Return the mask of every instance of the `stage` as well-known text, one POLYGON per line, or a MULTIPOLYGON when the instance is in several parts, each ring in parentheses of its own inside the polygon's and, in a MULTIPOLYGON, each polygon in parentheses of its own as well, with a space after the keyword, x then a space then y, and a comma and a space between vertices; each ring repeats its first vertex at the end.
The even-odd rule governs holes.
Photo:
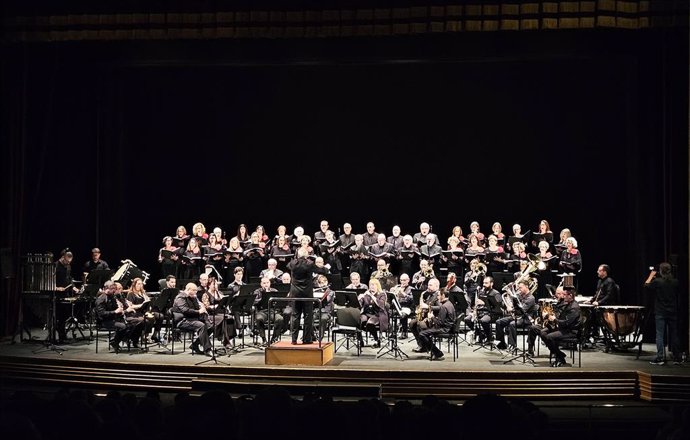
MULTIPOLYGON (((359 357, 354 348, 339 347, 329 362, 322 366, 296 365, 266 365, 265 350, 246 337, 245 347, 229 355, 220 350, 216 362, 210 357, 183 352, 181 343, 175 343, 175 354, 171 354, 170 346, 149 346, 148 351, 123 349, 119 354, 107 351, 108 346, 101 340, 97 354, 95 342, 87 338, 72 340, 60 346, 66 350, 52 350, 44 343, 45 331, 33 328, 30 341, 25 333, 22 341, 5 339, 0 346, 3 388, 25 385, 85 387, 98 390, 116 389, 201 392, 210 389, 223 389, 234 394, 254 393, 266 386, 284 386, 296 395, 319 392, 342 398, 378 397, 384 399, 419 399, 430 393, 451 400, 463 400, 481 392, 496 392, 511 397, 522 397, 534 400, 602 400, 690 401, 690 364, 656 366, 648 363, 654 356, 654 345, 645 343, 640 358, 636 358, 637 350, 605 352, 599 346, 583 349, 581 367, 569 357, 567 366, 555 368, 549 366, 548 352, 542 344, 533 364, 520 358, 511 361, 509 353, 460 342, 458 359, 454 362, 452 353, 446 352, 445 359, 430 361, 427 354, 413 353, 414 339, 399 340, 399 348, 408 356, 396 357, 382 350, 365 345, 359 357)), ((283 335, 282 346, 290 338, 283 335)))

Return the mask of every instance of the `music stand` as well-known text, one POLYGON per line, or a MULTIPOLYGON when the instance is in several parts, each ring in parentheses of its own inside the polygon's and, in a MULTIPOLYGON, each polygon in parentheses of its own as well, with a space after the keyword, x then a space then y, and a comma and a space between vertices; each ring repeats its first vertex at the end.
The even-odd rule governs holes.
MULTIPOLYGON (((271 334, 272 324, 271 304, 274 304, 273 299, 285 299, 288 295, 288 291, 282 292, 276 290, 271 292, 266 292, 262 295, 262 299, 257 305, 257 311, 267 310, 267 323, 268 331, 267 335, 268 345, 271 345, 272 339, 276 336, 271 334)), ((279 312, 275 311, 273 315, 279 312)))
MULTIPOLYGON (((534 366, 536 366, 534 359, 529 354, 525 346, 526 344, 526 340, 529 335, 524 333, 525 331, 529 332, 529 328, 531 327, 531 321, 525 313, 521 313, 520 315, 516 315, 514 319, 516 328, 516 338, 518 329, 521 328, 523 332, 522 339, 522 345, 521 349, 517 349, 518 353, 503 362, 505 364, 514 360, 522 358, 522 363, 524 364, 528 362, 534 366), (518 323, 518 319, 522 319, 522 324, 518 327, 518 323)), ((515 298, 513 298, 514 310, 520 310, 516 303, 515 298)))
POLYGON ((500 292, 501 292, 504 286, 514 281, 514 277, 513 273, 507 272, 499 272, 495 271, 491 273, 491 274, 494 279, 494 288, 500 292))
POLYGON ((365 289, 350 289, 348 290, 336 290, 335 293, 334 304, 343 307, 350 307, 360 309, 360 304, 358 298, 359 293, 362 293, 366 291, 365 289))
MULTIPOLYGON (((169 316, 169 311, 173 304, 175 298, 181 290, 177 288, 165 288, 160 293, 160 294, 151 301, 151 310, 155 311, 156 309, 168 319, 169 319, 172 327, 173 317, 169 316)), ((172 336, 172 330, 165 342, 159 340, 157 343, 158 346, 170 351, 170 350, 167 346, 168 341, 172 336)))
POLYGON ((278 292, 285 292, 285 293, 289 292, 290 288, 290 284, 278 283, 274 284, 276 285, 272 284, 271 283, 271 287, 275 288, 278 292))
POLYGON ((330 288, 335 291, 344 288, 343 284, 342 275, 340 274, 326 274, 330 288))
POLYGON ((382 346, 379 350, 376 357, 379 358, 387 354, 392 355, 394 359, 400 358, 402 360, 409 358, 409 356, 402 350, 398 347, 398 318, 403 316, 403 313, 395 294, 388 292, 387 294, 389 303, 393 305, 391 309, 391 316, 393 320, 393 327, 392 336, 390 335, 390 331, 385 345, 382 346))
POLYGON ((218 303, 215 308, 212 312, 212 326, 213 332, 211 341, 212 345, 211 350, 211 357, 208 359, 199 362, 194 365, 202 365, 208 362, 213 361, 216 365, 219 363, 226 365, 230 365, 223 361, 218 360, 216 356, 215 341, 217 339, 216 330, 216 313, 219 308, 223 308, 227 306, 229 301, 232 298, 229 296, 224 296, 218 303))
POLYGON ((86 278, 85 283, 89 285, 95 285, 98 289, 102 288, 105 282, 111 279, 113 272, 111 269, 107 269, 103 270, 101 269, 99 270, 94 270, 89 273, 86 278))
POLYGON ((239 293, 237 296, 231 297, 230 306, 231 313, 235 317, 239 317, 241 322, 235 322, 236 328, 239 324, 241 335, 241 341, 240 345, 234 347, 235 351, 242 349, 247 347, 244 340, 245 335, 243 326, 241 321, 243 316, 250 316, 250 324, 248 328, 249 331, 253 330, 253 314, 254 294, 242 289, 246 285, 242 285, 239 293))

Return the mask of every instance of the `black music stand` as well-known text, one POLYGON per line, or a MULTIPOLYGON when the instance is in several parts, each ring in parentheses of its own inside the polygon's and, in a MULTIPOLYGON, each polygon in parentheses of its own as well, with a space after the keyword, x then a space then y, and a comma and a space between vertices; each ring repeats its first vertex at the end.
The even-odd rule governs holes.
MULTIPOLYGON (((110 269, 104 270, 94 270, 89 273, 86 278, 85 283, 90 286, 96 286, 96 290, 102 288, 106 281, 110 280, 114 272, 110 269)), ((90 296, 97 296, 97 294, 93 294, 95 295, 90 296)))
POLYGON ((336 290, 335 293, 334 304, 343 307, 350 307, 360 309, 360 304, 358 298, 359 293, 362 293, 366 291, 365 289, 350 289, 348 290, 336 290))
POLYGON ((385 355, 392 355, 394 359, 400 358, 402 360, 410 358, 404 351, 399 348, 398 343, 398 318, 402 317, 403 313, 395 294, 388 292, 387 294, 389 303, 394 306, 390 309, 393 323, 392 337, 390 331, 385 345, 382 346, 379 350, 376 357, 379 358, 385 355))
POLYGON ((217 339, 216 330, 216 311, 220 308, 226 308, 231 298, 230 296, 224 296, 219 302, 216 307, 213 311, 212 318, 212 326, 213 332, 211 341, 212 345, 211 350, 211 357, 208 359, 199 362, 194 365, 202 365, 208 362, 213 361, 216 365, 219 363, 226 365, 230 365, 223 361, 218 360, 216 356, 215 341, 217 339))
POLYGON ((173 337, 172 333, 173 321, 174 320, 169 311, 173 305, 174 299, 179 293, 181 289, 175 288, 167 288, 162 290, 158 296, 151 301, 151 310, 156 311, 155 309, 170 321, 171 330, 164 342, 159 339, 157 345, 164 348, 169 351, 171 351, 167 346, 168 341, 173 337))
POLYGON ((49 292, 51 296, 50 305, 50 317, 47 324, 48 330, 47 338, 43 342, 43 348, 32 352, 34 354, 38 354, 47 351, 53 351, 60 355, 67 349, 56 344, 55 333, 57 331, 56 326, 57 322, 56 311, 56 303, 57 291, 51 289, 49 292))
MULTIPOLYGON (((516 330, 516 337, 520 329, 523 331, 521 348, 516 348, 517 354, 503 362, 503 364, 522 358, 521 362, 524 364, 528 362, 534 366, 536 366, 534 359, 529 354, 526 347, 526 340, 529 336, 528 332, 531 326, 531 321, 526 314, 523 313, 515 316, 516 330), (518 328, 518 319, 522 318, 522 323, 518 328)), ((514 305, 514 310, 520 310, 515 303, 514 305)))
POLYGON ((231 314, 235 317, 240 317, 240 322, 235 323, 236 329, 239 325, 239 329, 241 333, 241 342, 239 346, 235 346, 234 348, 235 352, 247 347, 244 340, 245 336, 243 326, 241 321, 243 316, 250 316, 250 324, 248 329, 249 331, 253 330, 253 307, 255 295, 246 291, 240 290, 239 294, 231 298, 230 305, 231 314))
POLYGON ((271 328, 272 330, 272 323, 271 304, 275 303, 274 299, 282 299, 288 297, 288 292, 284 291, 282 292, 277 290, 270 292, 265 292, 262 296, 261 301, 257 305, 256 310, 259 311, 263 310, 267 310, 267 320, 266 324, 268 328, 267 339, 269 346, 272 341, 271 328))
POLYGON ((513 273, 507 272, 499 272, 495 271, 491 274, 494 279, 494 288, 500 292, 501 292, 504 286, 514 281, 515 279, 513 273))

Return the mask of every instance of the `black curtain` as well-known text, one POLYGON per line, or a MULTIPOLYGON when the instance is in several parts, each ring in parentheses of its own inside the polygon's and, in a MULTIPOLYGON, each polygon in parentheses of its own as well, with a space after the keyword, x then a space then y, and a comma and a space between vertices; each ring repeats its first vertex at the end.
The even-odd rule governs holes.
POLYGON ((478 220, 486 232, 497 219, 508 232, 513 222, 533 231, 542 217, 550 220, 555 232, 569 226, 580 242, 584 260, 581 294, 592 294, 597 264, 610 263, 628 304, 645 304, 642 286, 648 266, 668 258, 678 263, 680 280, 687 281, 687 181, 687 83, 681 76, 688 56, 677 30, 637 33, 565 31, 540 35, 486 35, 321 41, 203 42, 54 44, 8 48, 3 67, 3 117, 10 161, 3 168, 8 225, 3 233, 3 245, 12 255, 12 276, 6 278, 5 333, 12 330, 21 286, 16 282, 22 254, 73 248, 77 270, 87 260, 91 246, 101 246, 103 257, 115 268, 127 257, 158 278, 156 258, 162 236, 172 234, 177 226, 203 221, 207 227, 222 226, 231 236, 239 223, 264 224, 271 236, 278 224, 301 225, 312 234, 323 217, 336 229, 346 220, 360 233, 368 220, 388 234, 393 223, 413 234, 421 221, 429 221, 443 240, 457 223, 467 230, 471 221, 478 220), (278 157, 268 154, 268 145, 281 149, 278 157), (273 190, 260 192, 260 184, 268 184, 273 190))

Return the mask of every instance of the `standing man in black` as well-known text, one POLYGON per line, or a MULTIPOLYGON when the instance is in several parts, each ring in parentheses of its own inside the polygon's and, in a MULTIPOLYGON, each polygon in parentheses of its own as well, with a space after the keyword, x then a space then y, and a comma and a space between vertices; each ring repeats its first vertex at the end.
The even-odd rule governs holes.
POLYGON ((610 267, 606 264, 602 264, 598 266, 597 275, 598 279, 596 293, 591 300, 591 304, 595 306, 600 306, 604 305, 615 304, 619 301, 618 296, 618 290, 617 285, 610 275, 610 267))
MULTIPOLYGON (((602 264, 598 266, 597 273, 598 281, 595 295, 587 302, 596 307, 613 304, 617 304, 619 300, 618 295, 618 286, 610 276, 610 267, 606 264, 602 264)), ((601 326, 601 313, 595 308, 592 314, 592 324, 591 333, 593 337, 597 337, 601 326)))
MULTIPOLYGON (((297 258, 292 260, 287 267, 291 274, 291 285, 288 297, 293 298, 313 298, 313 273, 327 274, 326 268, 319 268, 308 258, 308 254, 305 249, 299 248, 297 254, 297 258)), ((303 316, 304 322, 304 326, 302 340, 304 344, 311 344, 313 333, 313 302, 309 301, 296 301, 293 308, 292 339, 292 344, 296 346, 298 337, 300 317, 303 316)))
POLYGON ((677 329, 678 288, 679 284, 677 279, 672 275, 672 267, 668 262, 664 262, 659 265, 659 274, 652 269, 645 283, 646 291, 654 296, 654 304, 656 340, 656 345, 657 351, 655 359, 649 362, 654 365, 664 365, 666 361, 664 348, 666 328, 668 328, 667 341, 673 357, 674 364, 679 365, 681 362, 679 339, 677 329))
POLYGON ((100 248, 94 247, 91 251, 92 258, 84 264, 83 271, 85 280, 92 271, 97 270, 110 270, 108 263, 105 261, 100 259, 101 253, 100 248))
MULTIPOLYGON (((73 259, 73 253, 68 249, 63 249, 60 254, 61 256, 55 264, 56 286, 56 295, 63 297, 71 296, 70 293, 75 293, 79 291, 74 285, 71 269, 71 263, 73 259)), ((71 313, 71 306, 68 304, 63 304, 56 301, 55 306, 55 328, 51 329, 58 334, 58 344, 63 343, 67 339, 66 330, 66 321, 71 313)), ((54 334, 49 337, 54 337, 54 334)))

